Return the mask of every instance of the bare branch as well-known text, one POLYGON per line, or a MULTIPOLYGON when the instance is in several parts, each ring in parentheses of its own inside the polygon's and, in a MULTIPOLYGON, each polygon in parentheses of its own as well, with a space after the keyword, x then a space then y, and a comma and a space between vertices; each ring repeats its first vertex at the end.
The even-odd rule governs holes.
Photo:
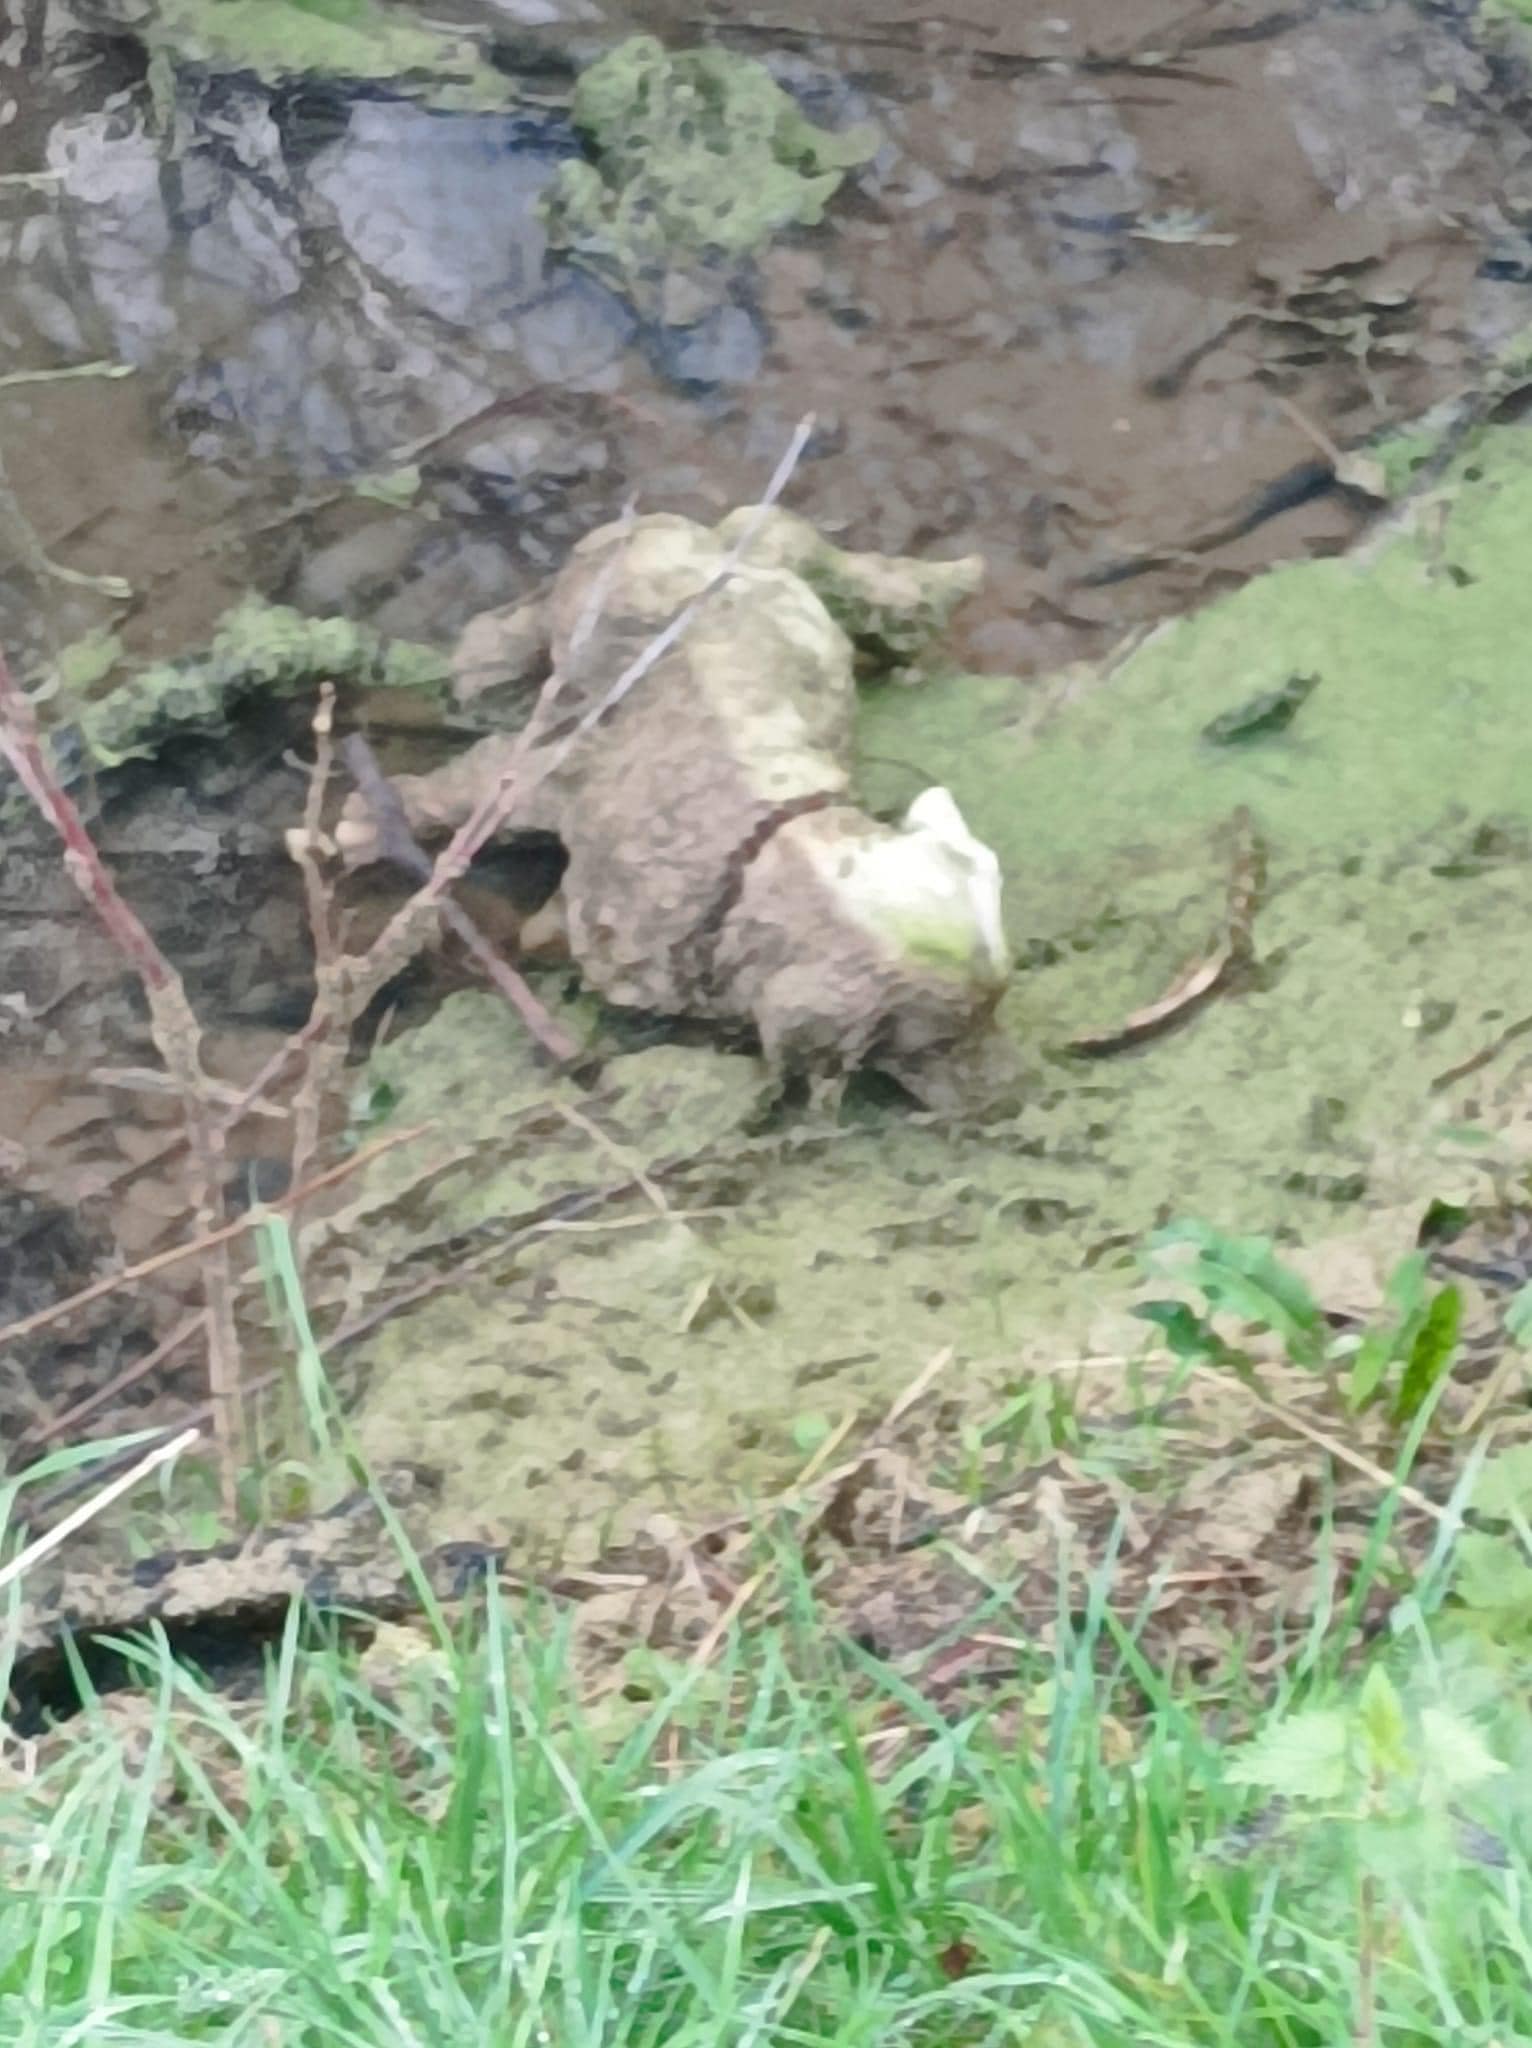
POLYGON ((32 705, 0 653, 0 748, 41 813, 62 839, 66 869, 106 931, 138 975, 149 1009, 152 1036, 180 1095, 192 1168, 192 1191, 199 1227, 210 1248, 203 1265, 209 1341, 209 1390, 212 1397, 224 1511, 232 1523, 237 1508, 237 1480, 243 1445, 238 1342, 233 1313, 233 1285, 227 1250, 219 1232, 224 1221, 222 1132, 214 1115, 201 1059, 201 1030, 179 976, 141 920, 121 896, 75 804, 62 785, 39 732, 32 705))
POLYGON ((329 1029, 304 1070, 293 1104, 293 1138, 290 1159, 291 1184, 298 1185, 306 1178, 317 1153, 328 1081, 343 1057, 346 1036, 340 956, 335 931, 332 896, 320 866, 324 801, 333 767, 334 685, 328 680, 322 684, 312 726, 315 737, 315 757, 309 775, 302 832, 289 843, 301 870, 314 954, 315 986, 313 1013, 328 1020, 329 1029), (338 1040, 342 1049, 325 1060, 317 1049, 338 1040))
POLYGON ((265 1212, 292 1213, 316 1193, 338 1184, 385 1153, 428 1134, 435 1126, 423 1124, 385 1135, 279 1199, 224 1224, 213 1237, 201 1236, 187 1243, 172 1247, 97 1280, 74 1295, 0 1328, 0 1348, 23 1339, 74 1314, 130 1284, 205 1253, 219 1244, 228 1244, 252 1229, 265 1212))
MULTIPOLYGON (((495 987, 513 1007, 531 1033, 556 1062, 564 1066, 579 1058, 580 1046, 558 1024, 515 968, 495 951, 460 905, 448 895, 438 906, 442 920, 460 940, 495 987)), ((432 861, 411 834, 401 798, 382 771, 367 741, 358 734, 351 734, 342 746, 346 763, 377 824, 380 854, 420 881, 430 879, 432 861)))

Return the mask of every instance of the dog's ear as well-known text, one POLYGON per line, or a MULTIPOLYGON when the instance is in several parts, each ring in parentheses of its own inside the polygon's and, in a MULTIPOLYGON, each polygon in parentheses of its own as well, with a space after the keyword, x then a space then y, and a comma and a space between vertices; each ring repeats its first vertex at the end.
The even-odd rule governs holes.
POLYGON ((975 922, 982 936, 991 968, 998 977, 1008 975, 1010 962, 1001 913, 1002 879, 997 855, 970 832, 949 790, 932 785, 910 804, 903 821, 903 831, 927 838, 964 873, 975 922))

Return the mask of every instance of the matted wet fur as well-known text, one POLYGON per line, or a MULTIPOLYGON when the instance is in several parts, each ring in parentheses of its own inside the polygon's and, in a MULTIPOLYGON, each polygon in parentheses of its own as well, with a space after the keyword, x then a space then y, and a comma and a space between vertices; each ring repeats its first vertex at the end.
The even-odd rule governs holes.
MULTIPOLYGON (((774 1068, 827 1080, 865 1063, 890 1073, 924 1100, 951 1101, 1006 1064, 991 1018, 1009 976, 994 857, 971 837, 946 792, 927 791, 900 825, 881 823, 856 806, 849 773, 857 658, 890 666, 910 659, 982 575, 978 560, 939 564, 839 552, 793 516, 774 511, 742 563, 710 598, 676 646, 558 764, 539 776, 539 752, 600 703, 615 679, 715 573, 748 514, 734 514, 716 530, 667 514, 603 528, 581 542, 541 603, 474 620, 457 652, 459 694, 470 699, 548 659, 563 675, 548 736, 528 755, 528 791, 511 824, 556 832, 569 854, 560 897, 570 952, 588 983, 614 1005, 754 1026, 774 1068), (595 629, 580 634, 600 590, 595 629)), ((495 734, 437 773, 398 780, 413 829, 456 827, 500 777, 516 741, 495 734)), ((341 834, 353 863, 374 854, 365 806, 354 800, 341 834)))

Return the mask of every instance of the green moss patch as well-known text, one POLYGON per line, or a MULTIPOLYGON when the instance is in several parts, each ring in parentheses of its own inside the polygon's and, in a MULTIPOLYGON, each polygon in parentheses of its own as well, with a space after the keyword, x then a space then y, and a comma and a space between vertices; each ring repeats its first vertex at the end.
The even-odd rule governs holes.
MULTIPOLYGON (((787 227, 817 225, 848 169, 870 158, 878 138, 866 127, 837 133, 814 126, 759 62, 715 46, 671 54, 654 36, 636 36, 619 45, 580 76, 571 114, 590 144, 590 160, 564 163, 545 203, 551 239, 638 301, 654 297, 664 273, 714 262, 738 264, 787 227)), ((710 294, 700 277, 694 280, 697 311, 710 294)))
POLYGON ((286 696, 317 688, 322 681, 418 691, 446 691, 447 661, 432 649, 405 642, 386 642, 364 627, 342 617, 311 617, 251 596, 225 615, 205 653, 145 667, 93 700, 71 704, 74 721, 90 757, 102 767, 136 756, 149 755, 176 731, 219 729, 236 702, 263 692, 286 696))
POLYGON ((485 64, 471 38, 428 23, 408 6, 378 4, 378 0, 157 0, 143 33, 153 56, 170 65, 194 64, 218 71, 253 73, 270 84, 307 76, 414 85, 422 96, 441 106, 498 107, 514 99, 512 82, 485 64))

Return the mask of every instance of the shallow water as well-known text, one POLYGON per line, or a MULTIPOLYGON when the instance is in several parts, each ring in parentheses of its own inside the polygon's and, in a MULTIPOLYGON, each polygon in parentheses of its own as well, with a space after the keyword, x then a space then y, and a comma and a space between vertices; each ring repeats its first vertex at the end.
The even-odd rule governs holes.
MULTIPOLYGON (((954 662, 993 679, 943 726, 926 707, 880 706, 868 734, 869 774, 966 776, 959 734, 981 701, 991 730, 1027 719, 1030 685, 1278 561, 1344 549, 1370 511, 1329 476, 1326 447, 1350 448, 1467 383, 1486 350, 1532 315, 1532 174, 1519 101, 1457 24, 1413 8, 1016 4, 970 0, 929 21, 875 2, 784 5, 760 28, 686 8, 522 2, 460 14, 525 94, 513 112, 443 112, 378 89, 185 70, 167 104, 131 37, 61 3, 16 19, 0 169, 44 178, 0 187, 4 369, 130 364, 132 376, 0 387, 0 453, 25 528, 0 574, 3 641, 27 674, 98 627, 138 658, 193 649, 244 589, 441 644, 475 611, 531 590, 579 536, 627 501, 712 517, 754 494, 804 411, 818 422, 792 501, 827 530, 863 548, 985 555, 990 581, 955 633, 954 662), (546 248, 535 200, 574 141, 563 109, 573 68, 636 27, 684 41, 712 32, 767 62, 822 123, 877 122, 883 147, 838 193, 824 226, 786 234, 703 322, 659 328, 546 248), (75 572, 126 579, 126 603, 57 579, 36 552, 75 572), (356 485, 418 469, 406 504, 356 485)), ((150 1064, 135 999, 44 855, 17 833, 3 857, 0 1112, 18 1190, 97 1230, 96 1257, 141 1255, 185 1227, 166 1102, 129 1073, 150 1064)), ((304 1011, 307 937, 280 833, 302 802, 289 722, 265 717, 218 746, 183 745, 103 782, 100 839, 203 1006, 218 1072, 242 1078, 304 1011)), ((986 1217, 1029 1199, 1003 1153, 892 1124, 858 1140, 874 1177, 974 1180, 986 1217)), ((1061 863, 1049 850, 1043 914, 1028 902, 1028 832, 993 815, 1022 943, 1059 944, 1061 863)), ((870 1308, 868 1342, 843 1346, 858 1391, 909 1375, 870 1308)), ((866 1230, 901 1232, 897 1292, 938 1293, 893 1209, 866 1230)), ((680 1465, 716 1470, 718 1442, 698 1428, 680 1465)), ((1024 801, 1022 779, 976 800, 999 811, 1024 801)), ((1150 905, 1136 930, 1179 944, 1150 905)), ((783 1298, 792 1250, 765 1258, 783 1298)), ((992 1221, 970 1236, 1003 1268, 992 1221)), ((1036 1214, 1071 1213, 1057 1190, 1036 1214)))

